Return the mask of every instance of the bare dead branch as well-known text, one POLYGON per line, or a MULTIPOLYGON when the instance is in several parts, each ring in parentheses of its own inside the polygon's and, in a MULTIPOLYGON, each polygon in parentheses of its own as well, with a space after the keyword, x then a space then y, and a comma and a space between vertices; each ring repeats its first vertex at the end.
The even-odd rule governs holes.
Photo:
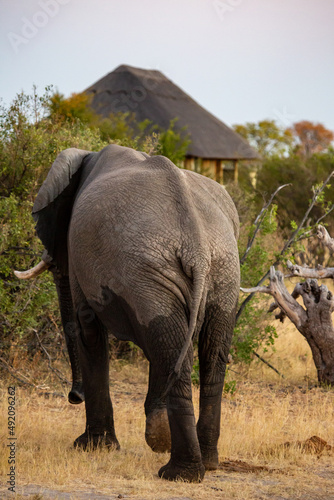
POLYGON ((305 310, 287 290, 284 284, 284 275, 279 271, 275 272, 275 268, 272 266, 270 269, 270 283, 269 287, 272 295, 283 313, 294 323, 298 329, 307 319, 305 310))
POLYGON ((264 293, 271 294, 270 291, 271 290, 267 287, 264 287, 259 286, 251 288, 246 288, 240 287, 240 290, 245 293, 251 293, 253 294, 258 292, 260 293, 264 293))
MULTIPOLYGON (((325 285, 319 286, 316 279, 307 279, 306 282, 297 284, 292 294, 294 298, 302 297, 304 304, 308 311, 308 320, 310 321, 313 313, 314 305, 317 304, 317 312, 323 315, 319 324, 324 326, 326 321, 325 315, 329 316, 334 309, 334 299, 332 294, 325 285)), ((333 340, 334 342, 334 335, 333 340)))
POLYGON ((276 310, 277 309, 279 309, 279 313, 277 314, 275 314, 275 319, 277 319, 281 322, 283 323, 286 317, 285 313, 281 310, 276 302, 273 302, 270 306, 268 310, 268 313, 270 313, 276 310))
POLYGON ((263 222, 265 213, 266 213, 273 201, 278 192, 282 189, 286 187, 292 185, 290 184, 284 184, 286 185, 279 186, 276 190, 271 196, 269 201, 264 205, 254 222, 255 229, 253 234, 248 240, 246 249, 243 256, 242 256, 240 260, 240 264, 243 264, 255 240, 257 234, 263 222))
POLYGON ((284 277, 294 277, 296 276, 304 278, 325 279, 331 278, 334 279, 334 268, 324 268, 321 266, 317 266, 317 268, 310 268, 292 264, 291 261, 287 261, 287 267, 291 273, 284 277))
MULTIPOLYGON (((249 293, 254 293, 259 292, 269 294, 273 296, 277 305, 286 316, 299 328, 302 323, 306 321, 306 313, 304 309, 288 292, 284 284, 284 275, 279 271, 275 271, 274 265, 270 267, 270 281, 268 287, 256 287, 249 289, 249 293)), ((247 289, 243 289, 245 292, 247 289)))
POLYGON ((333 254, 334 250, 334 239, 330 237, 330 236, 327 230, 324 226, 320 225, 319 225, 317 229, 317 236, 320 242, 326 247, 330 250, 331 255, 333 254))

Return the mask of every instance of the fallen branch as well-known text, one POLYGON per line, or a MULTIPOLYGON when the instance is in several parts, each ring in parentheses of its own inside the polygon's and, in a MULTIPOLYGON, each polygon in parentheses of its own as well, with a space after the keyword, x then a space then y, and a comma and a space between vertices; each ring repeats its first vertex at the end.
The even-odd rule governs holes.
POLYGON ((274 371, 281 377, 284 379, 285 378, 283 374, 282 374, 273 366, 267 361, 263 358, 256 352, 253 349, 252 353, 265 364, 274 371))
POLYGON ((277 470, 269 468, 265 466, 256 466, 240 460, 226 460, 219 464, 218 468, 227 472, 251 473, 257 473, 265 471, 270 473, 271 472, 277 472, 277 470))

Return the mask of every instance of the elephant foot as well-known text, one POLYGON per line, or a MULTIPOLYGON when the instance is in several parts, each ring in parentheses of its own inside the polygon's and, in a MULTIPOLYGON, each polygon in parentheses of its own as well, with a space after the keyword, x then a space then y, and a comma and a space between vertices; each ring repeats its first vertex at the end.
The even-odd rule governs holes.
POLYGON ((77 382, 72 385, 72 388, 68 395, 68 400, 70 403, 75 405, 84 402, 84 394, 83 389, 82 382, 77 382))
POLYGON ((205 468, 205 470, 215 470, 219 467, 218 452, 216 448, 212 450, 206 449, 201 449, 202 458, 202 462, 205 468))
POLYGON ((87 431, 74 441, 74 447, 83 449, 85 451, 92 451, 98 448, 106 448, 109 450, 119 450, 120 446, 117 438, 113 434, 106 432, 103 434, 88 434, 87 431))
POLYGON ((146 419, 146 423, 145 438, 147 443, 151 448, 155 452, 161 453, 166 452, 170 452, 171 448, 171 439, 170 430, 167 412, 166 408, 161 409, 157 409, 148 414, 146 419))
POLYGON ((161 478, 172 481, 181 480, 185 482, 193 482, 198 483, 202 481, 205 473, 205 469, 202 463, 187 465, 189 466, 182 466, 174 464, 171 459, 168 463, 159 470, 158 474, 161 478))

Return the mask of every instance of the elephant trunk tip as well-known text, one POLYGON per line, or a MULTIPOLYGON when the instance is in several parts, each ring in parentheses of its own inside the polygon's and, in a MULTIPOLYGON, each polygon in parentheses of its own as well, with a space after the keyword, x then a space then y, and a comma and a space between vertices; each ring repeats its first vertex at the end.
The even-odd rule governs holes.
POLYGON ((83 393, 76 392, 72 390, 68 395, 68 400, 71 404, 75 405, 82 404, 80 403, 84 402, 84 397, 83 393))
POLYGON ((68 402, 74 405, 81 404, 85 400, 83 388, 83 384, 81 380, 77 380, 73 382, 72 387, 68 395, 68 402))

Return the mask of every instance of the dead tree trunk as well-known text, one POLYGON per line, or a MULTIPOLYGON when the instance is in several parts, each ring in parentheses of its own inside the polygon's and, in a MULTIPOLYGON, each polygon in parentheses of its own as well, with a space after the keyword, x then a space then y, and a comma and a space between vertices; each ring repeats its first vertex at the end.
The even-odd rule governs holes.
MULTIPOLYGON (((283 322, 286 316, 292 321, 298 330, 306 339, 311 349, 314 362, 317 369, 319 383, 334 386, 334 331, 331 314, 334 310, 334 299, 332 293, 323 285, 319 286, 316 279, 308 279, 303 283, 298 283, 290 296, 284 284, 284 275, 272 267, 270 270, 270 282, 268 287, 261 286, 249 289, 242 289, 242 291, 250 293, 257 292, 267 293, 274 297, 275 302, 270 308, 270 312, 279 307, 280 313, 275 316, 283 322), (295 300, 301 295, 305 308, 295 300)), ((317 270, 313 270, 290 264, 289 268, 293 275, 303 276, 308 272, 312 271, 312 276, 317 275, 317 270)), ((320 273, 324 270, 320 269, 320 273)))
MULTIPOLYGON (((305 282, 296 284, 291 296, 285 287, 283 274, 272 267, 270 271, 270 281, 268 287, 259 286, 251 289, 241 289, 246 292, 260 292, 272 295, 276 301, 269 309, 270 313, 279 307, 280 313, 275 316, 283 322, 286 316, 290 319, 309 344, 317 371, 319 383, 334 386, 334 331, 332 319, 332 313, 334 309, 334 299, 332 294, 325 285, 318 286, 317 279, 334 278, 334 268, 324 268, 319 266, 315 269, 294 265, 288 261, 287 266, 290 272, 289 276, 295 276, 307 278, 305 282), (303 298, 304 307, 297 302, 298 296, 303 298)), ((330 252, 334 254, 334 240, 323 226, 319 225, 317 229, 317 236, 321 244, 329 248, 330 252)))

